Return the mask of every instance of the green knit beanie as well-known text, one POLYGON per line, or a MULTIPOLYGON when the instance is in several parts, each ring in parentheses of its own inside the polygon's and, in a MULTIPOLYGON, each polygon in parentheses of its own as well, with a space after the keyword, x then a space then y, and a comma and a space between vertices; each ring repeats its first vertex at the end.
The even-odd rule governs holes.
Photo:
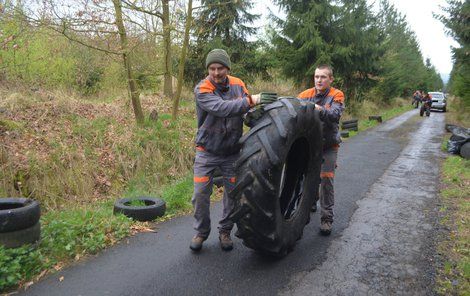
POLYGON ((222 49, 213 49, 213 50, 209 52, 206 58, 206 70, 211 64, 215 63, 219 63, 225 66, 229 69, 231 68, 231 63, 230 58, 226 51, 222 49))

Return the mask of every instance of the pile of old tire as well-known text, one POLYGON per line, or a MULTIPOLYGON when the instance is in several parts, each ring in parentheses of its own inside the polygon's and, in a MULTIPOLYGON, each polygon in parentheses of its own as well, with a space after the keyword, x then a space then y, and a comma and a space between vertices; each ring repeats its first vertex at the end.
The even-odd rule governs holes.
POLYGON ((453 133, 447 143, 447 152, 454 154, 460 154, 463 158, 470 159, 470 129, 455 125, 450 124, 446 124, 446 131, 453 133))
POLYGON ((257 251, 271 256, 282 257, 292 250, 297 240, 301 238, 305 226, 309 221, 310 210, 316 193, 318 192, 320 168, 322 159, 322 140, 321 125, 318 114, 314 109, 314 105, 294 98, 280 98, 279 100, 265 107, 266 112, 249 131, 240 140, 242 147, 240 156, 236 163, 237 181, 235 188, 230 193, 230 197, 235 200, 235 207, 229 218, 236 223, 238 229, 236 235, 243 240, 244 245, 257 251))
POLYGON ((7 248, 15 248, 27 244, 31 244, 37 242, 40 238, 41 229, 39 220, 40 216, 40 207, 38 202, 27 198, 0 198, 0 245, 1 245, 7 248))
POLYGON ((371 115, 373 116, 369 116, 368 119, 372 121, 373 120, 378 121, 376 122, 382 123, 382 116, 378 115, 371 115))
POLYGON ((155 220, 156 218, 161 217, 165 214, 166 208, 166 202, 159 198, 144 196, 132 198, 125 198, 119 199, 115 202, 114 207, 114 214, 122 213, 126 216, 138 221, 142 221, 142 222, 155 220), (132 205, 133 201, 137 201, 143 204, 141 205, 132 205))
POLYGON ((342 121, 341 124, 341 129, 344 130, 354 131, 358 131, 358 120, 356 119, 353 119, 351 120, 342 121))

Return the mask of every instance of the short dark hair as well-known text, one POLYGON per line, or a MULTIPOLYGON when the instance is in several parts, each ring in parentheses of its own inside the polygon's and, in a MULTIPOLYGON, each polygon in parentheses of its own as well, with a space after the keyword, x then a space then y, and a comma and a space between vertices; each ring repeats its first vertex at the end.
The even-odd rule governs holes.
POLYGON ((332 66, 331 66, 327 64, 321 64, 317 66, 316 69, 322 69, 320 70, 327 69, 329 72, 331 77, 332 75, 333 77, 333 70, 332 66))

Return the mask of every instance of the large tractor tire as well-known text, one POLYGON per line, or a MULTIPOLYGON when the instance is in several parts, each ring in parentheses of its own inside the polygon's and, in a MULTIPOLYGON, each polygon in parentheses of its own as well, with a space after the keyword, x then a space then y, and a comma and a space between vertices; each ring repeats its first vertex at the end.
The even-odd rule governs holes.
POLYGON ((320 183, 320 169, 322 158, 322 138, 321 125, 318 114, 314 109, 314 105, 294 98, 284 98, 265 107, 266 112, 257 122, 250 131, 241 138, 242 148, 239 159, 236 163, 237 183, 230 196, 235 199, 235 208, 230 217, 237 224, 238 230, 236 235, 241 238, 246 246, 265 254, 281 257, 287 254, 301 237, 305 226, 310 220, 310 211, 320 183))

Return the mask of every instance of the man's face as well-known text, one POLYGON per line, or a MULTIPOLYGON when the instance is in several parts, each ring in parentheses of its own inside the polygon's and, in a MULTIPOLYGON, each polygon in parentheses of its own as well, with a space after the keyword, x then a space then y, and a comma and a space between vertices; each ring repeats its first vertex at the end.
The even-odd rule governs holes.
POLYGON ((318 67, 315 71, 314 78, 315 88, 320 92, 322 92, 329 88, 332 82, 333 82, 333 78, 331 75, 330 71, 327 69, 318 69, 318 67))
POLYGON ((221 83, 225 82, 226 78, 228 74, 228 68, 221 64, 217 63, 213 63, 209 65, 208 69, 209 75, 212 80, 217 83, 221 83))

